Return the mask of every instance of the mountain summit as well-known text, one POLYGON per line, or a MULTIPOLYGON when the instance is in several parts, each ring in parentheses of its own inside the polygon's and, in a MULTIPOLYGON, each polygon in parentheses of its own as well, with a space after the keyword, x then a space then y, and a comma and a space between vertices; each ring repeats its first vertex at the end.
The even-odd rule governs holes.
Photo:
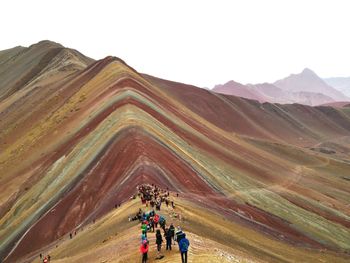
POLYGON ((85 56, 76 50, 63 47, 61 44, 52 41, 44 40, 32 45, 27 48, 23 47, 17 47, 0 52, 0 101, 5 99, 20 90, 25 88, 28 89, 48 84, 49 81, 57 82, 62 79, 67 79, 67 77, 83 69, 88 65, 92 63, 92 59, 85 56), (54 78, 49 77, 54 76, 54 78))
POLYGON ((277 81, 273 84, 278 87, 285 91, 292 92, 308 92, 319 93, 327 96, 337 101, 345 101, 350 99, 334 88, 330 86, 314 72, 306 67, 301 73, 297 74, 293 74, 283 79, 277 81))
POLYGON ((260 94, 253 89, 246 85, 231 80, 231 81, 221 85, 216 85, 213 89, 213 91, 224 94, 233 95, 249 99, 256 100, 260 102, 262 102, 266 101, 263 95, 260 94))
POLYGON ((304 68, 302 72, 299 74, 304 75, 317 76, 317 75, 314 71, 309 68, 304 68))

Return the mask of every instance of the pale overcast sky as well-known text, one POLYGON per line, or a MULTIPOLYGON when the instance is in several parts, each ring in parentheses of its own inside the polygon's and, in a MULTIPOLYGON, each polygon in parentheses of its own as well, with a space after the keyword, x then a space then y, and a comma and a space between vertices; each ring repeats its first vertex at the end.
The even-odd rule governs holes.
POLYGON ((63 0, 58 1, 42 0, 21 1, 15 0, 1 0, 0 5, 0 19, 1 31, 0 50, 19 45, 28 46, 41 40, 48 39, 76 49, 95 59, 100 59, 108 55, 114 55, 121 58, 138 71, 181 82, 212 88, 215 84, 224 83, 231 79, 244 83, 270 82, 293 73, 298 73, 305 67, 309 67, 322 77, 335 76, 350 76, 350 1, 332 0, 243 0, 239 1, 229 0, 215 0, 211 1, 197 0, 178 0, 174 1, 160 0, 91 1, 63 0))

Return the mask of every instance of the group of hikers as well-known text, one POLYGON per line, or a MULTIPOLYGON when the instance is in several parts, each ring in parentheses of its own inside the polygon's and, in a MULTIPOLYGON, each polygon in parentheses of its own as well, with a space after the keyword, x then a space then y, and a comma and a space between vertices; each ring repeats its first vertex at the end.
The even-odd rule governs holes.
POLYGON ((138 213, 134 217, 128 220, 139 220, 141 223, 141 242, 140 251, 142 255, 142 263, 146 263, 148 259, 149 243, 148 236, 150 232, 155 232, 156 243, 157 247, 157 255, 156 259, 160 259, 164 257, 161 252, 164 236, 166 243, 166 250, 172 250, 172 243, 177 241, 181 255, 182 263, 187 263, 187 254, 190 243, 179 225, 176 230, 172 222, 168 228, 167 226, 165 217, 155 212, 153 208, 155 205, 156 210, 160 210, 161 205, 164 201, 167 205, 171 204, 174 209, 174 201, 170 201, 168 188, 166 191, 161 189, 154 185, 142 185, 138 187, 138 194, 141 199, 142 204, 145 204, 148 208, 148 201, 152 209, 147 213, 139 209, 138 213), (163 235, 161 232, 163 229, 163 235))
MULTIPOLYGON (((154 185, 145 184, 137 187, 138 193, 142 204, 150 208, 150 212, 143 212, 141 207, 134 217, 129 217, 129 221, 138 220, 141 224, 141 242, 140 251, 142 255, 142 263, 146 263, 148 260, 148 255, 150 243, 148 238, 150 232, 155 233, 155 237, 157 248, 157 255, 156 259, 160 259, 164 257, 161 252, 164 237, 166 244, 166 250, 172 251, 172 245, 177 242, 181 256, 182 263, 187 263, 187 254, 190 243, 180 226, 175 229, 173 222, 167 227, 166 218, 157 211, 160 211, 163 203, 168 207, 175 208, 174 200, 170 196, 169 189, 164 190, 154 185)), ((50 255, 44 256, 41 253, 39 256, 43 263, 48 263, 51 259, 50 255)), ((69 238, 73 239, 73 232, 69 233, 69 238)), ((74 230, 74 236, 78 233, 74 230)), ((136 199, 136 196, 132 197, 136 199)), ((95 223, 94 219, 93 223, 95 223)))
POLYGON ((154 208, 159 211, 161 208, 162 203, 165 203, 168 208, 170 204, 172 208, 175 208, 174 201, 170 199, 170 196, 169 189, 163 190, 165 189, 161 189, 155 185, 154 184, 150 185, 146 184, 147 185, 142 185, 138 186, 138 195, 141 199, 142 204, 146 204, 146 207, 151 206, 149 207, 154 208))

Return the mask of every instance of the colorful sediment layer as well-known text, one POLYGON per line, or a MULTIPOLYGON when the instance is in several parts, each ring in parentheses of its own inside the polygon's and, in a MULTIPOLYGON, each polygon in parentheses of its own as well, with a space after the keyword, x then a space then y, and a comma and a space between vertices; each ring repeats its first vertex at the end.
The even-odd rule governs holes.
POLYGON ((95 219, 104 218, 115 205, 127 201, 135 191, 137 184, 154 183, 180 193, 184 203, 183 213, 206 213, 209 218, 219 216, 230 222, 225 229, 231 237, 223 239, 207 235, 215 241, 236 250, 242 248, 258 259, 263 254, 266 261, 293 261, 293 252, 300 258, 314 252, 322 260, 334 259, 347 261, 350 248, 350 157, 350 108, 314 107, 298 105, 261 104, 257 102, 232 96, 221 95, 191 86, 160 79, 139 73, 118 58, 112 56, 96 62, 75 51, 45 40, 28 48, 20 47, 0 52, 0 140, 0 257, 8 262, 23 259, 58 240, 74 229, 90 224, 95 219), (239 228, 242 235, 247 234, 251 239, 240 239, 233 232, 239 228), (263 244, 253 242, 254 234, 263 244), (266 244, 274 244, 272 249, 266 244))

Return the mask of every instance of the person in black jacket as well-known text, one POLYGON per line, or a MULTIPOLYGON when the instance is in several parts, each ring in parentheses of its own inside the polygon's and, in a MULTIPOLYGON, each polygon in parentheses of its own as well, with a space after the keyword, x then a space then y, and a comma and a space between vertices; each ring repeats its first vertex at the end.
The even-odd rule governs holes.
POLYGON ((161 249, 162 244, 163 240, 161 233, 159 229, 157 229, 156 232, 156 240, 158 255, 158 257, 160 257, 161 249))
POLYGON ((172 246, 171 248, 172 242, 172 234, 170 230, 171 229, 166 228, 165 230, 165 234, 164 234, 166 241, 166 250, 172 250, 172 246))
POLYGON ((174 240, 174 245, 175 243, 175 228, 173 224, 172 222, 169 228, 170 233, 173 240, 174 240))

